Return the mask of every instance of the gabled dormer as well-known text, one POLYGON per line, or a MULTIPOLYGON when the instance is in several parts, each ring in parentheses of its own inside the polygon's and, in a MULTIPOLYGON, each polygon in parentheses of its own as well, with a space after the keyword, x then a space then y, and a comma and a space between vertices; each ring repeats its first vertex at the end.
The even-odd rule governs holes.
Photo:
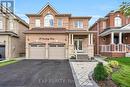
POLYGON ((41 28, 46 27, 54 27, 54 23, 55 17, 54 16, 58 14, 58 11, 49 3, 48 3, 36 14, 27 14, 27 15, 29 18, 30 29, 36 27, 43 27, 41 28))

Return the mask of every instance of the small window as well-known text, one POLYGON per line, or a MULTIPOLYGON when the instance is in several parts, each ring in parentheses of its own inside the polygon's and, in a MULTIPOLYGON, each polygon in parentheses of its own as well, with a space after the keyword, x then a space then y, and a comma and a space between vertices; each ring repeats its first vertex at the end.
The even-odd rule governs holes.
POLYGON ((41 44, 31 44, 31 47, 45 47, 45 45, 41 44))
POLYGON ((3 23, 4 22, 0 21, 0 30, 3 29, 3 23))
POLYGON ((62 19, 58 19, 58 27, 62 27, 63 22, 62 19))
POLYGON ((56 47, 56 44, 51 44, 48 46, 52 47, 56 47))
POLYGON ((60 47, 64 47, 64 44, 59 44, 56 46, 60 47))
POLYGON ((76 28, 83 28, 83 22, 81 21, 75 21, 74 26, 76 28))
POLYGON ((37 44, 31 44, 31 47, 37 47, 37 44))
POLYGON ((41 44, 39 44, 38 47, 45 47, 45 45, 41 44))
POLYGON ((120 17, 115 17, 114 21, 115 23, 115 25, 114 23, 115 27, 121 27, 122 25, 122 21, 120 17))
POLYGON ((40 27, 40 19, 35 19, 35 27, 40 27))

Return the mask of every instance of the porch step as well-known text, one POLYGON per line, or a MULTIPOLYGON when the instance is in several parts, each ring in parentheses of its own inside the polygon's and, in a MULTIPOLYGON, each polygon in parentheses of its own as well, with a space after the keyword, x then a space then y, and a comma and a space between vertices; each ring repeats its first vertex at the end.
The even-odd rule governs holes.
POLYGON ((85 60, 89 60, 90 59, 88 55, 86 54, 78 54, 77 57, 77 59, 79 59, 82 60, 80 59, 85 60))

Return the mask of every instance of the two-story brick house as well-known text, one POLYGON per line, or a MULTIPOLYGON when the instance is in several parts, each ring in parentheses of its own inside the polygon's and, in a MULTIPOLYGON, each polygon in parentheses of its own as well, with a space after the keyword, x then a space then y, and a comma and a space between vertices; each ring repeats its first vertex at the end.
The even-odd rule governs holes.
POLYGON ((27 14, 27 15, 29 19, 29 30, 25 32, 26 36, 26 58, 33 59, 66 59, 71 57, 72 56, 76 55, 77 58, 81 56, 88 55, 89 57, 93 57, 93 33, 95 32, 91 31, 88 31, 89 23, 88 23, 91 18, 92 17, 87 16, 83 17, 75 17, 70 14, 60 14, 53 6, 48 3, 48 4, 43 7, 38 14, 27 14))
POLYGON ((1 8, 0 6, 0 59, 6 59, 4 58, 8 59, 18 57, 24 54, 25 54, 25 40, 24 33, 22 33, 26 30, 28 30, 29 26, 27 23, 16 15, 6 8, 2 6, 1 8))
POLYGON ((95 46, 94 47, 94 51, 95 55, 99 55, 106 56, 115 57, 130 56, 129 50, 130 50, 129 46, 130 42, 130 18, 126 17, 119 11, 111 11, 111 12, 107 14, 104 18, 100 18, 90 27, 90 31, 97 31, 97 34, 94 35, 94 42, 95 46))

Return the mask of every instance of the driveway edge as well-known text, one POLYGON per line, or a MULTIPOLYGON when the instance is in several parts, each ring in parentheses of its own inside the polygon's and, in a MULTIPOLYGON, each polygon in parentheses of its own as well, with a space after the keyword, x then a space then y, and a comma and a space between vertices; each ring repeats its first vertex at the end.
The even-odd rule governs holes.
POLYGON ((76 87, 80 87, 80 84, 76 75, 76 73, 70 61, 69 62, 72 72, 75 83, 76 87))

